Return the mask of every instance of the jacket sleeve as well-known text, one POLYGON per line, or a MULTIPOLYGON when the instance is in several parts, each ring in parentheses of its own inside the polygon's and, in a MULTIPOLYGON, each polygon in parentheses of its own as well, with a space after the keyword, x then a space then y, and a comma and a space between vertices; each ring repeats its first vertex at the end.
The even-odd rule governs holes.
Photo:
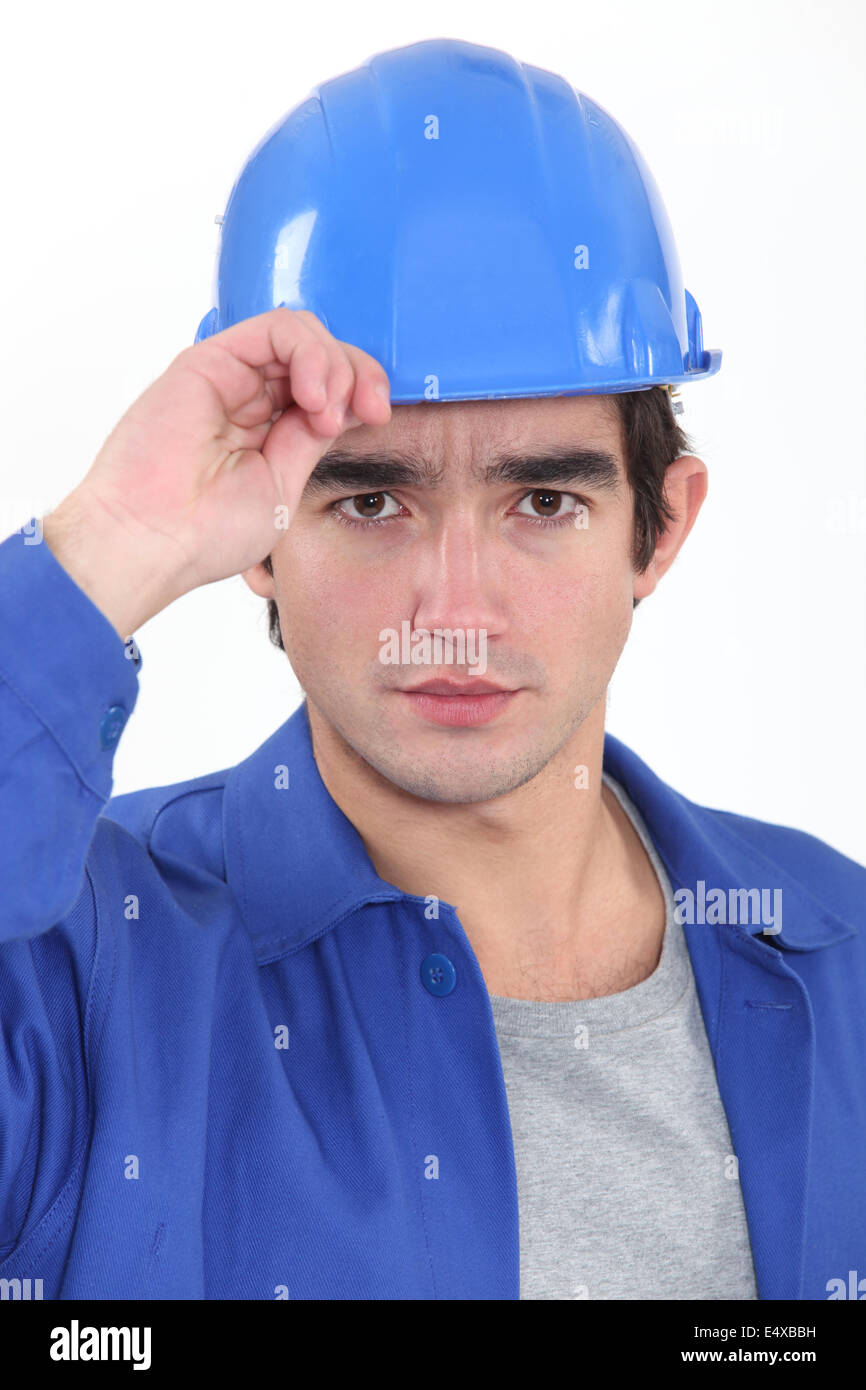
POLYGON ((85 1139, 88 1107, 85 1038, 88 993, 96 943, 96 921, 84 867, 97 820, 111 793, 114 753, 137 698, 141 659, 134 642, 124 643, 104 615, 74 581, 43 540, 39 520, 33 518, 0 544, 0 1260, 52 1204, 77 1160, 85 1139))

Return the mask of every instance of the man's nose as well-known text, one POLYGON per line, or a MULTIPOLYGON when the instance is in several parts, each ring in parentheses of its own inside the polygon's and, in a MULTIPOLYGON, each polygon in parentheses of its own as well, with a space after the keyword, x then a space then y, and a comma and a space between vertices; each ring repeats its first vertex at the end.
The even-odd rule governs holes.
POLYGON ((493 536, 485 535, 478 519, 464 514, 444 520, 418 555, 412 587, 415 603, 412 619, 413 627, 429 630, 453 628, 485 630, 489 638, 503 631, 505 614, 501 560, 497 561, 493 536))

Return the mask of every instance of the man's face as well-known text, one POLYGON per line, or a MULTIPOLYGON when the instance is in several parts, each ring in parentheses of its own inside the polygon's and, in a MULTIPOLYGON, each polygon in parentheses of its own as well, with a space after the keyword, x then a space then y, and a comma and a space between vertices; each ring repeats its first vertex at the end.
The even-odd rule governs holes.
POLYGON ((529 781, 560 751, 604 694, 631 627, 635 576, 631 565, 632 506, 614 403, 600 396, 396 405, 386 427, 358 426, 338 438, 314 471, 293 521, 272 552, 274 587, 286 653, 311 707, 375 770, 397 787, 424 799, 461 803, 487 801, 529 781), (481 709, 474 701, 462 722, 456 702, 406 693, 431 679, 466 683, 486 643, 486 669, 477 678, 513 693, 481 709), (461 630, 473 645, 462 654, 453 637, 429 648, 430 664, 383 664, 383 631, 412 633, 461 630), (489 474, 505 455, 508 466, 489 474), (389 464, 379 456, 400 455, 389 464))

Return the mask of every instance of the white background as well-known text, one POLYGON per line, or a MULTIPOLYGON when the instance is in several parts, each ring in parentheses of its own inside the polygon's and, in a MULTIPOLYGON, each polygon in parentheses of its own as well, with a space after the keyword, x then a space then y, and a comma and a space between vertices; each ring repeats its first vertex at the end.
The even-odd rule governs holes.
MULTIPOLYGON (((863 0, 735 0, 725 5, 634 0, 516 6, 467 0, 428 7, 401 4, 167 3, 18 6, 4 16, 0 127, 3 131, 1 536, 51 509, 81 479, 115 420, 185 345, 209 306, 218 215, 247 155, 267 129, 318 83, 382 50, 442 35, 503 48, 522 61, 555 70, 610 111, 639 145, 660 186, 676 235, 685 280, 703 314, 705 346, 724 351, 721 374, 684 390, 684 423, 711 472, 708 501, 674 568, 641 608, 611 688, 608 726, 667 781, 696 801, 808 830, 866 863, 864 697, 866 693, 866 481, 864 474, 864 15, 863 0)), ((267 641, 264 606, 237 577, 188 595, 138 631, 144 663, 138 704, 116 755, 114 792, 175 782, 233 764, 260 744, 296 707, 301 695, 284 657, 267 641)))

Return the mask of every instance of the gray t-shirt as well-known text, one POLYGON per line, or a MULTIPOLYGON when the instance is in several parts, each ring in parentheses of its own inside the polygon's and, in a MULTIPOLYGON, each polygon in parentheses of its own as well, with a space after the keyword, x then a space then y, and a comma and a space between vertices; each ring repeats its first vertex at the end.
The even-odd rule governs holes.
POLYGON ((622 993, 579 1001, 541 1002, 491 996, 512 1123, 518 1183, 521 1299, 756 1300, 753 1262, 737 1170, 682 927, 675 921, 672 887, 638 810, 618 782, 605 773, 604 779, 629 816, 652 861, 666 897, 666 923, 659 965, 648 978, 622 993))

